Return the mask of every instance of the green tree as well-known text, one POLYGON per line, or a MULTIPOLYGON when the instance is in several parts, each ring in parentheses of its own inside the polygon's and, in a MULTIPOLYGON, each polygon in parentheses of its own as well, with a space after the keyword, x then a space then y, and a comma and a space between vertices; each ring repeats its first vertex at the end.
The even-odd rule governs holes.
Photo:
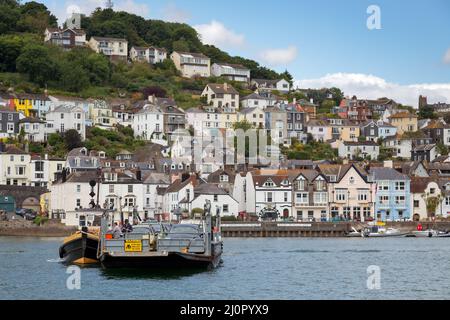
POLYGON ((81 147, 82 145, 81 137, 77 130, 73 129, 69 129, 71 130, 67 130, 64 134, 64 141, 66 146, 69 151, 76 148, 81 147))
POLYGON ((87 74, 86 75, 86 70, 82 68, 79 64, 72 62, 65 62, 61 68, 61 84, 62 88, 68 91, 72 91, 79 92, 89 86, 89 78, 87 74))
POLYGON ((42 86, 50 80, 55 79, 58 73, 57 67, 50 57, 48 48, 43 46, 34 44, 30 44, 25 47, 20 55, 17 59, 16 64, 17 69, 19 72, 27 74, 30 80, 31 81, 37 83, 42 86))
POLYGON ((50 146, 56 146, 58 144, 63 142, 64 141, 60 134, 56 133, 53 133, 49 135, 47 141, 50 146))

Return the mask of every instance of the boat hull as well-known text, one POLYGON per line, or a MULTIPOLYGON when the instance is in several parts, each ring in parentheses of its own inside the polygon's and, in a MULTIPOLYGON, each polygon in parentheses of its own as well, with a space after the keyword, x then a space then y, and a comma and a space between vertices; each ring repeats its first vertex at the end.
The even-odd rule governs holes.
POLYGON ((97 258, 97 253, 99 240, 97 236, 89 234, 82 232, 80 232, 65 239, 59 250, 60 256, 64 264, 72 264, 83 265, 96 264, 99 262, 97 258))
POLYGON ((141 256, 137 255, 131 256, 114 256, 107 254, 102 255, 100 259, 102 266, 106 268, 147 268, 151 269, 168 268, 190 268, 194 269, 213 268, 218 267, 221 261, 222 244, 218 243, 219 244, 213 244, 213 255, 209 256, 205 256, 198 254, 180 253, 172 252, 174 253, 169 253, 165 256, 141 256))

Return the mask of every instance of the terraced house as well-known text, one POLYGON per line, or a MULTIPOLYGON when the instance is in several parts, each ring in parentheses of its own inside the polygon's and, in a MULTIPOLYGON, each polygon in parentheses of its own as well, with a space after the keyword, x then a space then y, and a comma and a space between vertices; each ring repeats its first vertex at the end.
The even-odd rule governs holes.
POLYGON ((376 221, 400 221, 412 219, 410 184, 410 179, 407 175, 399 173, 399 172, 392 168, 385 167, 375 168, 376 167, 370 169, 370 174, 377 186, 375 203, 376 221))
POLYGON ((293 205, 294 215, 297 221, 325 221, 329 218, 328 201, 328 190, 326 178, 316 170, 301 170, 299 174, 292 183, 293 187, 293 205))
POLYGON ((365 170, 354 164, 348 164, 344 165, 319 165, 319 171, 327 178, 330 216, 331 220, 343 220, 368 221, 374 219, 374 212, 375 184, 370 176, 365 170))

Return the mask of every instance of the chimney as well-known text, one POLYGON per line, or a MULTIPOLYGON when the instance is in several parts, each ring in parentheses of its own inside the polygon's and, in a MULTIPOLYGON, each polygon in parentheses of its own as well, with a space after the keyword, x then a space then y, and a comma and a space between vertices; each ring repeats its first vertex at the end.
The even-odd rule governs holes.
POLYGON ((310 103, 313 104, 314 104, 314 99, 312 98, 310 98, 310 103))
POLYGON ((142 173, 140 169, 138 167, 138 170, 136 172, 136 178, 138 181, 142 181, 142 173))
POLYGON ((228 85, 225 81, 224 86, 224 91, 228 91, 228 85))
POLYGON ((62 182, 65 183, 67 179, 67 174, 66 169, 65 167, 62 171, 61 175, 62 179, 62 182))
POLYGON ((44 157, 45 160, 48 160, 48 154, 45 154, 44 157))
POLYGON ((153 104, 155 103, 156 97, 154 93, 153 95, 149 95, 148 97, 148 101, 153 104))
POLYGON ((386 160, 388 161, 384 161, 383 166, 385 168, 392 168, 392 169, 394 168, 393 161, 391 160, 386 160))

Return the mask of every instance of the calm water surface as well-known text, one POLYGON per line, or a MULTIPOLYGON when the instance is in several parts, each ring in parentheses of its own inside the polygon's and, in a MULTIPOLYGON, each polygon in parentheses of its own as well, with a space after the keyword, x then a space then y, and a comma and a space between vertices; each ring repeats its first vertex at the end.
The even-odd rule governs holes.
POLYGON ((33 238, 0 237, 0 299, 194 299, 349 299, 450 299, 450 239, 416 239, 412 238, 374 239, 226 239, 224 245, 223 265, 215 270, 198 272, 150 272, 131 270, 107 271, 97 267, 81 269, 81 290, 67 290, 66 285, 67 275, 66 267, 58 262, 58 248, 62 240, 58 238, 47 239, 33 238), (374 264, 381 268, 381 290, 367 290, 367 267, 374 264))

